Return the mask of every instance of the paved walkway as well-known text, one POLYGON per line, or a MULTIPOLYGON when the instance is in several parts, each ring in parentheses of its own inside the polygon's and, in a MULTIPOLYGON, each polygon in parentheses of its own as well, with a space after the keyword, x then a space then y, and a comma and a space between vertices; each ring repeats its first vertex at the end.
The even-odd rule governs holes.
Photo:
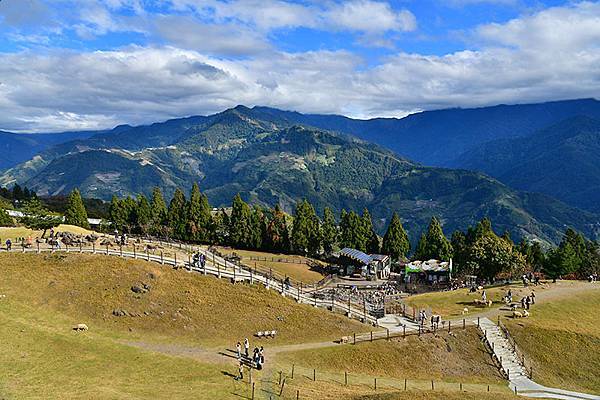
POLYGON ((509 378, 509 387, 520 395, 529 397, 558 399, 569 400, 600 400, 600 396, 546 387, 536 383, 529 378, 525 369, 500 329, 497 325, 487 318, 480 318, 480 329, 486 336, 487 340, 493 348, 494 353, 499 360, 501 360, 502 368, 509 378))

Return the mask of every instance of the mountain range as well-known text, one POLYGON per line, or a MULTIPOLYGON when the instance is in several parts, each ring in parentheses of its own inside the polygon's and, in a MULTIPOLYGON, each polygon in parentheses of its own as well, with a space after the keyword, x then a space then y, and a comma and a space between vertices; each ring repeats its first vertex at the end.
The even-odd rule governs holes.
POLYGON ((515 239, 523 237, 554 243, 559 240, 566 226, 572 226, 590 237, 597 237, 600 231, 600 216, 569 206, 546 195, 519 192, 482 173, 464 170, 424 166, 380 146, 352 136, 313 126, 313 120, 289 117, 303 115, 268 108, 239 106, 214 115, 175 119, 146 126, 133 127, 124 125, 83 138, 50 146, 29 160, 5 171, 0 177, 0 184, 22 183, 44 195, 64 194, 77 186, 85 196, 108 199, 114 194, 123 196, 150 192, 153 186, 161 186, 168 196, 177 187, 188 188, 197 180, 213 205, 229 205, 233 196, 238 192, 249 202, 271 206, 277 203, 290 212, 299 199, 308 198, 320 212, 327 205, 339 212, 343 208, 360 211, 365 207, 370 209, 380 233, 394 211, 398 211, 414 243, 433 215, 440 217, 447 233, 463 228, 488 215, 499 231, 508 230, 515 239))

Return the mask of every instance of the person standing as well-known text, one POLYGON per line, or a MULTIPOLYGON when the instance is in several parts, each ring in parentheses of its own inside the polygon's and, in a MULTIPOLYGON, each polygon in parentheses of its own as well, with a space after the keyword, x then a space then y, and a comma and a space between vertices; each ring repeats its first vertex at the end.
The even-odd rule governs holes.
POLYGON ((529 310, 530 306, 530 301, 531 301, 529 296, 526 296, 525 301, 526 309, 529 310))
POLYGON ((535 304, 535 292, 532 291, 530 298, 531 296, 531 303, 532 305, 535 304))
POLYGON ((12 243, 10 239, 7 239, 6 241, 6 245, 7 251, 10 251, 12 246, 12 243))
POLYGON ((241 343, 239 342, 237 342, 236 348, 237 352, 237 356, 238 360, 242 361, 241 360, 242 355, 241 352, 241 343))
POLYGON ((250 347, 248 338, 245 338, 244 342, 245 356, 247 359, 249 356, 249 347, 250 347))

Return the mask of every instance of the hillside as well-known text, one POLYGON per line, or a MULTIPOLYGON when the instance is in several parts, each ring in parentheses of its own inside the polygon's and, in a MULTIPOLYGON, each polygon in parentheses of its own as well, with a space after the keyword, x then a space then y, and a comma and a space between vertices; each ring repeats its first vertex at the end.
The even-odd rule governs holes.
POLYGON ((518 189, 548 194, 569 204, 595 212, 600 212, 600 121, 586 117, 575 117, 563 121, 526 137, 492 141, 464 154, 456 160, 455 166, 484 172, 493 176, 510 186, 518 189))
POLYGON ((519 193, 480 173, 422 166, 379 147, 348 136, 308 127, 294 126, 277 118, 256 119, 254 110, 241 106, 210 117, 179 119, 149 126, 131 127, 121 126, 88 139, 64 143, 51 148, 16 168, 8 170, 0 179, 0 183, 8 184, 16 180, 34 189, 41 195, 63 195, 77 186, 86 197, 109 199, 113 194, 124 195, 150 192, 153 186, 160 185, 168 196, 178 187, 188 188, 197 180, 213 205, 228 205, 238 191, 248 201, 271 206, 278 203, 289 212, 300 198, 308 198, 320 212, 327 205, 339 212, 342 208, 360 210, 366 207, 371 208, 377 228, 381 233, 393 211, 400 211, 412 240, 416 240, 433 215, 441 216, 447 232, 465 228, 485 216, 491 216, 497 229, 510 231, 514 238, 529 237, 555 243, 560 237, 565 225, 572 225, 592 238, 597 232, 598 216, 580 211, 545 196, 519 193), (149 138, 145 148, 140 138, 148 134, 149 138), (129 143, 127 150, 119 147, 123 142, 129 143), (139 139, 129 142, 131 136, 139 139))
POLYGON ((37 154, 54 145, 69 141, 88 138, 98 132, 72 132, 39 134, 18 134, 10 132, 0 131, 0 154, 3 154, 0 158, 0 171, 14 166, 30 159, 37 154))

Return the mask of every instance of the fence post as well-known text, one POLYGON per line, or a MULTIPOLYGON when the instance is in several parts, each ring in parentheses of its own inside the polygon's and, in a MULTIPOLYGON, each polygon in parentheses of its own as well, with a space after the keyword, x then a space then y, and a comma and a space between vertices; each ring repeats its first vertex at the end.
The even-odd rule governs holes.
POLYGON ((386 328, 387 338, 388 342, 390 338, 389 328, 386 328))
POLYGON ((279 371, 279 381, 278 385, 281 385, 282 379, 282 371, 279 371))
POLYGON ((40 253, 40 249, 39 242, 36 242, 37 246, 37 253, 39 254, 40 253))
POLYGON ((295 378, 294 377, 294 372, 295 366, 293 363, 291 373, 291 379, 295 378))
POLYGON ((174 263, 175 263, 174 267, 177 267, 177 254, 175 251, 174 256, 174 263))
POLYGON ((448 333, 452 332, 451 331, 451 321, 448 321, 448 333))
POLYGON ((366 315, 366 299, 363 299, 363 306, 364 318, 365 322, 367 320, 366 315))
POLYGON ((407 388, 407 380, 405 377, 404 382, 404 389, 406 392, 407 388))
POLYGON ((255 384, 253 381, 252 386, 252 400, 256 399, 255 398, 255 384))
POLYGON ((106 248, 106 255, 110 254, 109 253, 109 246, 107 243, 106 248))
POLYGON ((163 252, 162 249, 160 253, 161 259, 161 264, 164 265, 164 261, 163 252))
POLYGON ((373 333, 371 330, 370 335, 370 340, 372 343, 373 339, 373 333))
POLYGON ((345 371, 345 384, 347 387, 348 383, 348 380, 347 371, 345 371))
POLYGON ((316 381, 316 369, 313 369, 313 381, 316 381))
POLYGON ((133 247, 134 259, 135 259, 137 258, 136 247, 135 243, 134 245, 133 243, 133 247))
POLYGON ((279 396, 281 397, 284 389, 285 383, 286 380, 284 379, 281 387, 279 396))
POLYGON ((466 327, 466 321, 463 317, 463 329, 467 328, 466 327))
POLYGON ((93 254, 97 253, 96 252, 95 247, 95 242, 93 242, 92 245, 93 250, 93 254))
MULTIPOLYGON (((463 388, 462 381, 460 384, 460 390, 462 393, 463 388)), ((488 386, 489 388, 489 385, 488 386)))
MULTIPOLYGON (((79 243, 80 253, 82 253, 82 243, 81 239, 79 243)), ((38 244, 38 253, 39 251, 39 242, 38 244)))
POLYGON ((150 260, 149 249, 147 248, 146 250, 147 256, 146 260, 149 262, 150 260))
POLYGON ((406 333, 406 325, 403 325, 403 339, 405 339, 406 333))
POLYGON ((353 344, 356 344, 356 333, 353 333, 353 344))
POLYGON ((431 380, 431 389, 433 392, 434 388, 434 382, 435 381, 431 380))
POLYGON ((221 278, 221 275, 220 264, 217 263, 218 274, 218 278, 221 278))
POLYGON ((374 389, 377 390, 377 378, 374 378, 374 389))
POLYGON ((480 326, 480 317, 478 317, 477 319, 478 329, 480 326))
POLYGON ((123 257, 123 248, 121 244, 120 247, 120 257, 123 257))
POLYGON ((299 400, 299 390, 297 390, 296 400, 299 400))

